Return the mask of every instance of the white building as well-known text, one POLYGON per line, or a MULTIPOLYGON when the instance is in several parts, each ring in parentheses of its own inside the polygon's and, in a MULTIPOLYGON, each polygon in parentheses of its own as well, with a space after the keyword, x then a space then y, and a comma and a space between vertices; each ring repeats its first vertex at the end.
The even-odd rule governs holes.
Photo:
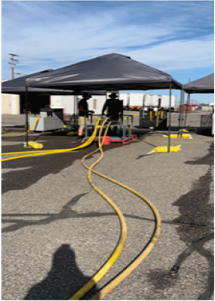
POLYGON ((19 95, 5 94, 1 94, 1 114, 14 114, 12 115, 20 114, 20 97, 19 95))

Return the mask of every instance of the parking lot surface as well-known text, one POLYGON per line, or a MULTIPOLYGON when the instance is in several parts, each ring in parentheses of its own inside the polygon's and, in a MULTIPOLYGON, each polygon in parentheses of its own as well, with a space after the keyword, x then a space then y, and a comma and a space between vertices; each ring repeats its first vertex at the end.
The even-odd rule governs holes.
MULTIPOLYGON (((111 207, 89 184, 87 178, 87 171, 81 164, 82 157, 98 147, 94 144, 86 148, 72 152, 20 159, 2 163, 2 300, 64 300, 68 299, 93 276, 113 251, 118 241, 120 230, 119 220, 111 207)), ((134 189, 149 199, 156 207, 161 217, 162 223, 161 235, 151 252, 136 270, 103 299, 122 300, 126 299, 135 300, 209 300, 213 300, 214 270, 213 212, 214 196, 214 150, 212 137, 192 133, 193 139, 171 139, 171 145, 181 144, 181 151, 176 153, 160 153, 147 155, 154 147, 167 145, 167 141, 160 132, 147 132, 135 141, 125 145, 108 145, 103 147, 105 157, 94 169, 134 189)), ((128 233, 124 249, 109 271, 85 298, 89 298, 133 260, 147 242, 154 229, 154 217, 150 209, 141 199, 124 189, 96 175, 92 175, 93 182, 121 209, 127 223, 128 233)), ((57 134, 47 135, 38 136, 36 141, 42 143, 45 149, 63 149, 77 146, 76 137, 57 134)), ((2 140, 2 152, 23 151, 24 137, 2 140)), ((89 167, 100 156, 98 152, 85 161, 89 167)), ((31 135, 30 140, 36 139, 36 135, 31 135)))

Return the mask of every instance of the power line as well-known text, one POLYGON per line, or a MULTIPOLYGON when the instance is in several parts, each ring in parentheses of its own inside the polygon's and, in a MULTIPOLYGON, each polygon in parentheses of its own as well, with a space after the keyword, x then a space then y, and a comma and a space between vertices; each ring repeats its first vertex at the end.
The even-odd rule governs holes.
POLYGON ((8 63, 12 65, 11 69, 12 67, 12 79, 14 79, 15 78, 14 73, 14 69, 16 65, 16 64, 14 63, 19 61, 13 58, 16 56, 20 56, 15 54, 10 53, 8 54, 12 56, 10 59, 12 60, 12 64, 11 62, 8 63))
POLYGON ((27 75, 28 74, 19 73, 15 73, 16 75, 23 76, 27 75))

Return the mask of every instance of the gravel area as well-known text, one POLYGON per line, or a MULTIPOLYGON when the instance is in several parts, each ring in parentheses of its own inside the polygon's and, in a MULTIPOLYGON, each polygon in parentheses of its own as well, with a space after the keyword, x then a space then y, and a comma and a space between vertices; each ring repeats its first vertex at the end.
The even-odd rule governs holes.
MULTIPOLYGON (((120 226, 118 218, 111 206, 91 188, 87 180, 87 171, 81 164, 81 157, 97 148, 95 144, 85 149, 75 152, 22 159, 2 163, 2 300, 67 300, 94 275, 113 251, 120 235, 120 226)), ((110 300, 210 300, 214 299, 213 290, 214 273, 213 264, 213 234, 214 170, 213 138, 192 133, 193 139, 172 139, 172 145, 182 144, 182 149, 178 153, 146 155, 156 146, 167 145, 168 140, 162 137, 162 133, 152 132, 140 137, 140 141, 135 141, 126 145, 112 145, 104 146, 104 158, 94 169, 136 190, 152 202, 158 210, 162 221, 162 232, 152 251, 140 265, 129 276, 103 299, 110 300)), ((92 179, 98 188, 117 204, 126 219, 128 234, 124 249, 115 263, 104 277, 85 298, 88 298, 125 267, 141 250, 150 238, 154 228, 154 217, 149 207, 139 198, 121 187, 93 174, 92 179)), ((73 136, 43 135, 36 140, 43 143, 45 149, 64 148, 72 148, 78 144, 73 136)), ((22 151, 24 138, 2 140, 2 152, 22 151)), ((97 153, 85 161, 89 166, 101 156, 97 153)))

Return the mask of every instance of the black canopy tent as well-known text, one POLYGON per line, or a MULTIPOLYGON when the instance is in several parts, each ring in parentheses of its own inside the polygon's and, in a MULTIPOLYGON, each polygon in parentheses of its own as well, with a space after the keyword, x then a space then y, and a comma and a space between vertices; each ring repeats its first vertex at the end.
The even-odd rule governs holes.
MULTIPOLYGON (((195 94, 193 93, 200 94, 209 94, 214 93, 214 73, 212 73, 212 74, 188 83, 184 85, 183 86, 184 91, 187 93, 188 93, 187 102, 188 104, 190 99, 190 94, 195 94)), ((187 114, 185 117, 184 127, 186 124, 186 120, 187 114)))
MULTIPOLYGON (((26 91, 26 80, 32 77, 38 76, 42 76, 48 72, 50 72, 54 71, 53 69, 49 69, 47 70, 41 71, 39 72, 24 76, 14 79, 2 82, 1 85, 1 91, 2 93, 11 94, 18 94, 25 93, 26 91)), ((77 93, 73 90, 68 90, 68 87, 66 90, 62 89, 46 88, 38 88, 28 87, 28 93, 55 95, 77 95, 77 93)), ((105 95, 107 91, 100 90, 102 91, 92 91, 93 96, 94 95, 105 95)), ((88 91, 81 91, 81 93, 86 92, 88 91)))
MULTIPOLYGON (((17 94, 21 96, 21 99, 23 99, 25 95, 26 91, 26 79, 36 76, 42 76, 47 73, 55 70, 51 69, 48 69, 43 71, 24 76, 14 79, 3 82, 2 81, 1 88, 1 93, 10 94, 17 94)), ((66 89, 66 90, 50 88, 38 88, 28 87, 28 93, 30 94, 30 98, 33 100, 33 104, 37 109, 43 104, 43 99, 45 98, 42 99, 43 96, 56 95, 76 95, 76 93, 72 90, 70 90, 66 89)), ((106 95, 106 91, 92 91, 93 96, 94 95, 106 95)), ((32 113, 39 113, 36 111, 32 113)), ((86 91, 82 91, 81 93, 85 92, 86 91)))
POLYGON ((176 81, 168 74, 133 60, 130 57, 113 53, 64 67, 55 70, 46 74, 35 76, 27 79, 26 84, 30 87, 49 88, 62 89, 85 90, 99 89, 112 90, 138 90, 165 89, 169 89, 171 82, 171 87, 175 89, 182 89, 182 85, 176 81))
MULTIPOLYGON (((36 76, 41 75, 47 74, 49 72, 54 71, 53 69, 49 69, 47 70, 41 71, 39 72, 24 76, 14 79, 2 82, 1 85, 1 93, 12 94, 18 94, 25 93, 26 89, 26 79, 36 76)), ((39 88, 34 88, 30 87, 27 92, 40 94, 40 93, 44 94, 48 93, 48 94, 52 93, 53 95, 68 94, 66 95, 73 93, 73 91, 67 91, 56 89, 39 88)))
MULTIPOLYGON (((169 89, 170 101, 169 109, 171 114, 171 89, 178 89, 182 90, 182 85, 176 81, 168 74, 131 59, 130 57, 113 53, 111 54, 105 55, 92 59, 57 69, 47 74, 32 77, 26 80, 26 85, 29 87, 52 88, 59 89, 73 89, 74 91, 98 89, 104 89, 108 91, 115 90, 141 90, 164 89, 169 89)), ((169 133, 170 135, 171 121, 171 117, 169 117, 169 133)), ((169 151, 170 149, 170 136, 169 138, 169 151)))
MULTIPOLYGON (((33 108, 33 113, 38 113, 41 106, 47 105, 47 96, 54 95, 77 95, 81 93, 87 92, 87 90, 76 92, 73 90, 68 90, 49 88, 35 88, 26 86, 26 80, 32 77, 37 76, 42 76, 50 72, 55 71, 52 69, 42 71, 14 79, 2 82, 1 85, 1 93, 10 94, 15 94, 20 95, 21 103, 21 108, 25 108, 26 116, 26 127, 28 130, 28 100, 27 93, 30 94, 31 104, 33 108)), ((100 90, 102 91, 94 91, 94 90, 90 92, 94 95, 106 95, 106 91, 100 90)), ((76 110, 76 104, 74 101, 74 113, 76 110)), ((28 141, 28 136, 26 138, 28 141)))
MULTIPOLYGON (((53 71, 53 69, 50 69, 24 76, 14 79, 3 82, 2 81, 1 88, 1 93, 10 94, 15 94, 20 95, 20 108, 22 113, 24 109, 26 110, 25 106, 26 80, 26 79, 30 77, 39 75, 53 71)), ((30 98, 32 110, 32 113, 38 113, 40 107, 49 104, 49 100, 46 96, 53 95, 71 95, 75 92, 68 90, 66 91, 57 89, 37 88, 28 88, 28 92, 30 93, 30 98)))
POLYGON ((214 93, 214 73, 207 76, 194 81, 188 83, 183 86, 185 92, 189 93, 187 94, 196 93, 214 93))

